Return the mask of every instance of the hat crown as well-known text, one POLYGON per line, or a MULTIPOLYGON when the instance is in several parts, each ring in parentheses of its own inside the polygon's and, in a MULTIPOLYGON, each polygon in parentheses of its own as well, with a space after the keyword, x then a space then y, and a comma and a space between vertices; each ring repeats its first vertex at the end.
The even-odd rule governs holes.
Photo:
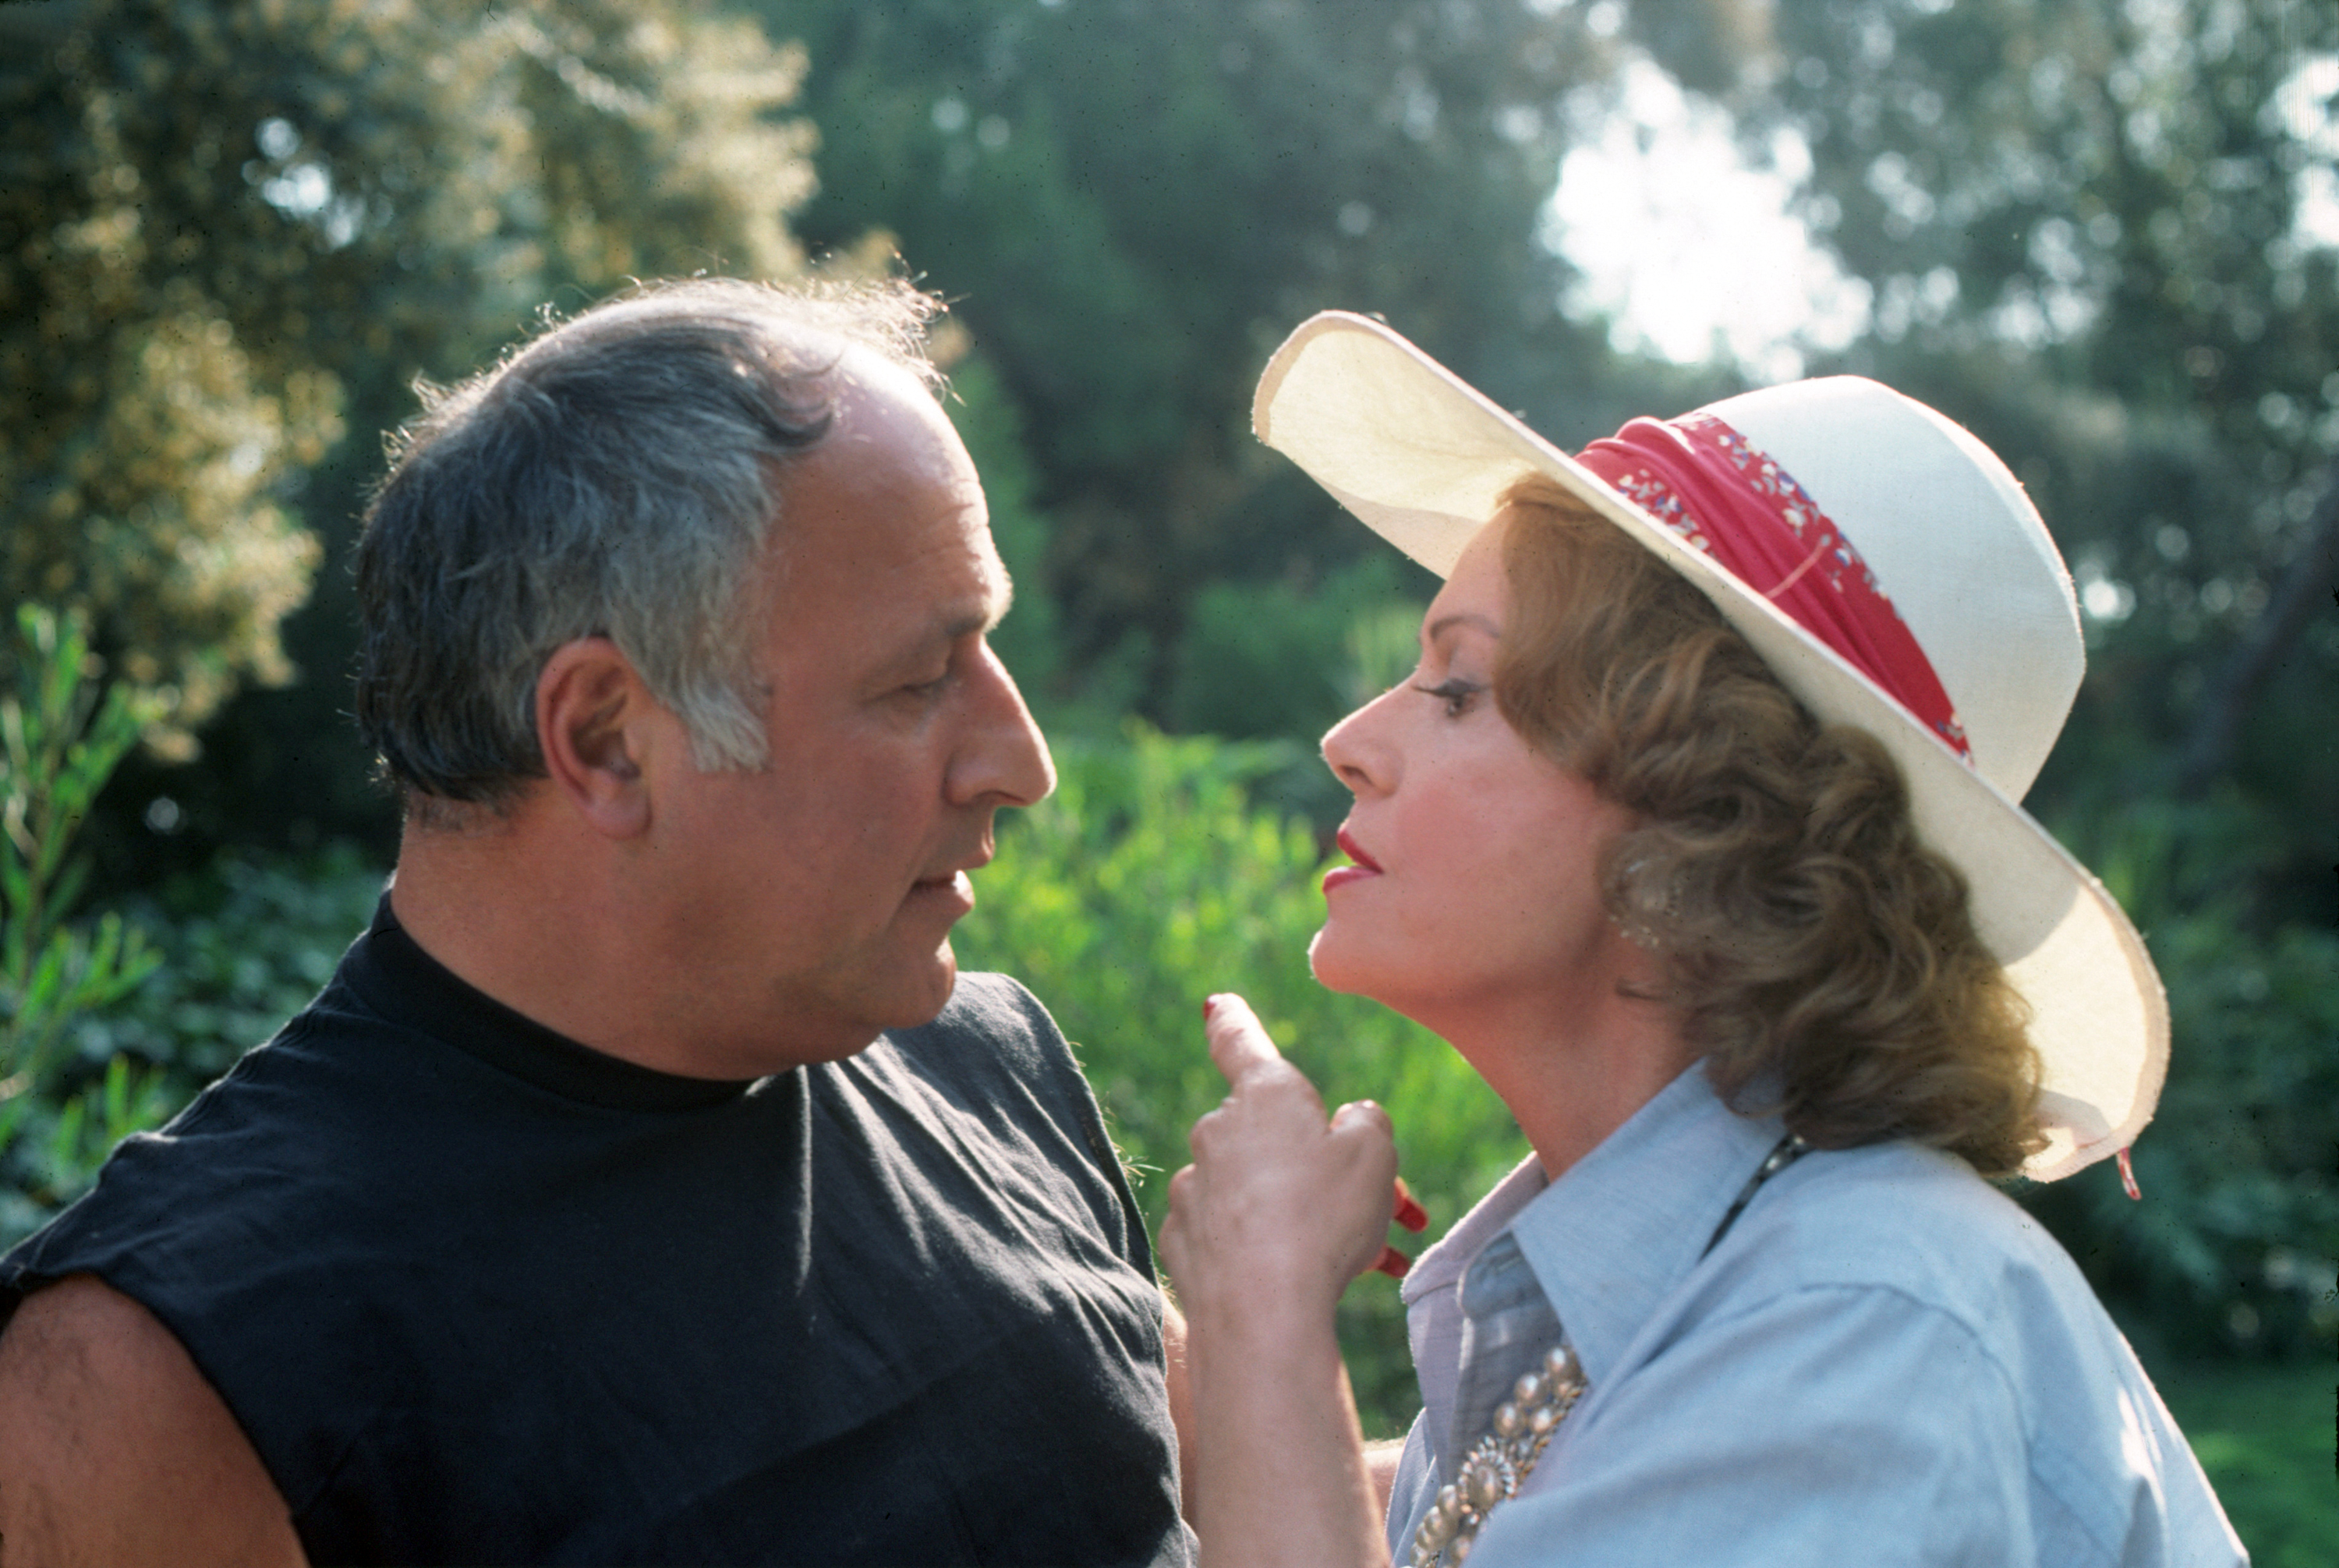
POLYGON ((1932 666, 1963 726, 1976 768, 2012 799, 2026 794, 2060 732, 2084 673, 2084 645, 2070 577, 2035 507, 2005 465, 1969 432, 1929 408, 1870 380, 1844 376, 1811 380, 1742 394, 1699 410, 1731 426, 1790 474, 1853 546, 1932 666))

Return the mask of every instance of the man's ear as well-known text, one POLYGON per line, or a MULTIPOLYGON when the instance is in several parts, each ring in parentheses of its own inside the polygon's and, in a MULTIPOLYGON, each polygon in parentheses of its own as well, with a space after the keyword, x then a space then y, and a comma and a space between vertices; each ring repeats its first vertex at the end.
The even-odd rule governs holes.
POLYGON ((592 829, 612 838, 632 838, 645 830, 649 823, 649 798, 642 768, 648 733, 664 713, 625 655, 606 636, 574 639, 553 651, 540 673, 535 699, 538 738, 552 787, 592 829))

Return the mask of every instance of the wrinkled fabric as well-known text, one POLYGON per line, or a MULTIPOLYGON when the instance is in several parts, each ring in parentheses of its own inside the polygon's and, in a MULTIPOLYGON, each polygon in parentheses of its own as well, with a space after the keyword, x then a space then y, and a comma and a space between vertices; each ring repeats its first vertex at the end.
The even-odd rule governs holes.
POLYGON ((587 1050, 495 1003, 437 965, 395 925, 387 905, 316 1002, 156 1135, 128 1139, 87 1197, 0 1262, 0 1317, 44 1281, 87 1270, 143 1304, 173 1331, 244 1427, 315 1563, 1189 1563, 1162 1372, 1162 1307, 1140 1218, 1073 1056, 1036 1000, 1003 976, 966 975, 935 1023, 889 1033, 857 1055, 739 1084, 675 1078, 587 1050))
MULTIPOLYGON (((2195 1568, 2247 1561, 2205 1476, 2139 1364, 2067 1255, 2026 1213, 1952 1157, 1903 1142, 1810 1154, 1770 1179, 1709 1255, 1700 1256, 1734 1198, 1781 1136, 1778 1122, 1734 1116, 1693 1067, 1554 1183, 1529 1159, 1417 1262, 1402 1288, 1425 1405, 1402 1456, 1387 1524, 1393 1555, 1407 1562, 1414 1533, 1450 1465, 1457 1388, 1489 1376, 1467 1365, 1476 1268, 1522 1257, 1583 1364, 1590 1386, 1515 1498, 1495 1507, 1469 1554, 1471 1568, 1823 1563, 2021 1568, 2195 1568)), ((1545 1346, 1508 1345, 1495 1379, 1525 1371, 1545 1346)))

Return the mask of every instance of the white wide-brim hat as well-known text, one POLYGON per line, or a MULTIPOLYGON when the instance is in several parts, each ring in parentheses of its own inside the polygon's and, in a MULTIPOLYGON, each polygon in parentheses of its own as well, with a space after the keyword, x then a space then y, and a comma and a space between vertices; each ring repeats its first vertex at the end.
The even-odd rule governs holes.
POLYGON ((2044 1064, 2040 1113, 2048 1143, 2024 1166, 2025 1176, 2050 1181, 2126 1149, 2151 1118, 2165 1073, 2168 1031, 2164 991, 2140 938, 2109 893, 2018 805, 2060 730, 2085 665, 2077 606, 2061 557, 2017 479, 1977 438, 1934 410, 1872 381, 1849 376, 1806 380, 1733 397, 1705 409, 1790 474, 1855 549, 1937 673, 1970 745, 1971 764, 1892 695, 1701 549, 1377 321, 1328 311, 1302 323, 1268 361, 1254 399, 1254 430, 1383 537, 1442 578, 1515 480, 1531 472, 1547 476, 1699 587, 1815 716, 1875 735, 1901 768, 1921 839, 1964 873, 1978 932, 2031 1009, 2030 1037, 2044 1064))

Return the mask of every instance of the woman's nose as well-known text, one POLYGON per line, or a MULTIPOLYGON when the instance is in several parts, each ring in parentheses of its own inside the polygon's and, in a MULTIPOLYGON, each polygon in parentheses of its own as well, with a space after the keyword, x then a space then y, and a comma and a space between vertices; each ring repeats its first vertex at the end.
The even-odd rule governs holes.
POLYGON ((1360 796, 1387 789, 1393 782, 1393 759, 1385 738, 1380 733, 1384 706, 1396 693, 1391 691, 1357 709, 1326 733, 1319 748, 1327 766, 1350 792, 1360 796))

